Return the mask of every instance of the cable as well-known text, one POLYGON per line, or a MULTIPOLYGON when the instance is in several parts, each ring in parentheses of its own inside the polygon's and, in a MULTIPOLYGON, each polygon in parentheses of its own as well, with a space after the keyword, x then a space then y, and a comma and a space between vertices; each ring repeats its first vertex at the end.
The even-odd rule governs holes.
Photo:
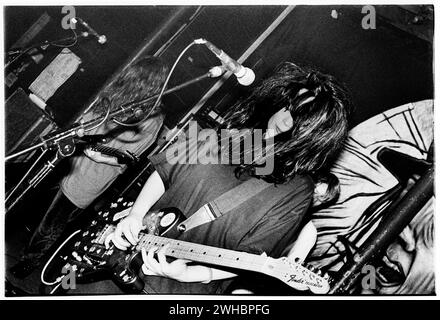
MULTIPOLYGON (((66 45, 57 44, 56 41, 55 41, 49 44, 57 47, 68 48, 74 46, 78 41, 78 36, 74 29, 71 29, 71 30, 74 34, 73 43, 66 45)), ((70 40, 69 38, 68 40, 70 40)))
POLYGON ((91 128, 83 130, 86 132, 92 131, 100 126, 107 120, 110 113, 111 108, 109 99, 106 96, 105 98, 104 96, 103 101, 106 100, 108 106, 107 109, 106 115, 104 117, 98 124, 91 128))
POLYGON ((195 39, 195 41, 191 42, 186 48, 182 50, 172 67, 167 77, 157 98, 155 103, 149 112, 143 119, 136 123, 132 124, 127 124, 114 119, 111 120, 119 125, 120 125, 128 127, 132 127, 137 126, 146 120, 157 107, 162 97, 166 87, 173 72, 179 61, 189 48, 196 44, 198 44, 195 39))
MULTIPOLYGON (((58 289, 61 284, 60 282, 59 284, 52 289, 49 294, 52 294, 58 289)), ((64 278, 63 276, 62 280, 64 278)))
POLYGON ((49 286, 52 285, 56 284, 62 281, 62 279, 66 276, 61 276, 57 278, 56 279, 54 282, 48 282, 44 280, 44 274, 48 266, 56 255, 65 244, 75 235, 81 231, 82 230, 77 230, 68 237, 57 249, 49 259, 46 263, 40 275, 40 279, 42 283, 49 286))
MULTIPOLYGON (((75 31, 71 29, 72 30, 74 34, 73 43, 69 45, 61 45, 57 44, 57 41, 48 42, 46 42, 39 44, 38 45, 29 47, 25 49, 21 52, 13 59, 6 64, 5 67, 6 68, 10 65, 12 64, 31 50, 39 47, 48 46, 64 47, 65 48, 74 46, 77 42, 78 40, 78 36, 75 31)), ((66 38, 68 39, 58 40, 58 41, 69 40, 72 38, 66 38)))

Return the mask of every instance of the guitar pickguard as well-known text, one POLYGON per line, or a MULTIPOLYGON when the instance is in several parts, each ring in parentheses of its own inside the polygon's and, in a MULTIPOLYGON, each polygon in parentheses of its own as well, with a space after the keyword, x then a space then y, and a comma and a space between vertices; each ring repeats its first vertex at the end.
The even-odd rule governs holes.
MULTIPOLYGON (((115 202, 111 203, 108 209, 99 211, 96 218, 92 221, 88 227, 79 233, 63 246, 59 257, 63 264, 63 268, 75 271, 76 275, 76 279, 80 282, 91 282, 101 278, 110 276, 124 288, 130 292, 139 292, 143 287, 143 283, 137 275, 142 265, 142 260, 139 253, 132 248, 126 251, 122 251, 116 248, 112 243, 106 248, 105 241, 109 234, 113 233, 114 229, 116 228, 115 223, 127 215, 134 202, 128 201, 121 197, 115 202)), ((144 221, 147 225, 146 232, 153 233, 159 235, 166 235, 170 233, 170 229, 186 218, 179 212, 174 212, 172 208, 166 208, 158 212, 149 213, 144 221)))

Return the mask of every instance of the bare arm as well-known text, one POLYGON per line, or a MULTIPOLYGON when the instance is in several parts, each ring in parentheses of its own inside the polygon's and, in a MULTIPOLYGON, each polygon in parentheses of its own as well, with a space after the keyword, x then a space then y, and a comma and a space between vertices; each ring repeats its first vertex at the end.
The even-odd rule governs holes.
POLYGON ((163 182, 160 176, 156 170, 150 176, 146 182, 131 209, 130 215, 138 217, 142 220, 145 215, 150 209, 161 197, 165 192, 165 187, 163 182))
POLYGON ((317 237, 317 231, 315 227, 311 221, 302 228, 299 235, 297 239, 290 250, 287 256, 291 259, 299 258, 300 261, 304 261, 315 244, 317 237))
POLYGON ((165 192, 165 186, 160 176, 156 170, 150 176, 146 182, 131 209, 129 215, 119 222, 113 235, 111 235, 111 239, 116 247, 122 250, 126 249, 132 245, 137 245, 139 232, 143 229, 143 218, 150 209, 161 197, 165 192), (122 236, 123 236, 127 239, 125 240, 122 236))

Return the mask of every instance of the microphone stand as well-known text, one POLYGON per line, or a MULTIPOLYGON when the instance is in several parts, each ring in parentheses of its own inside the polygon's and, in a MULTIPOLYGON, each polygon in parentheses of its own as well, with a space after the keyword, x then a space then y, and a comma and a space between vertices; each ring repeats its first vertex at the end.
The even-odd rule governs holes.
MULTIPOLYGON (((6 204, 6 212, 10 211, 24 196, 31 188, 35 188, 54 168, 62 159, 74 154, 77 137, 81 140, 87 130, 86 127, 92 127, 102 121, 106 117, 110 119, 125 112, 130 111, 134 113, 136 107, 159 97, 159 93, 141 100, 133 101, 123 105, 120 109, 110 113, 106 116, 102 116, 83 123, 75 123, 69 128, 63 131, 58 130, 42 137, 42 142, 8 156, 5 158, 5 162, 21 155, 32 151, 38 148, 42 148, 43 152, 20 181, 9 194, 6 199, 7 202, 27 177, 48 149, 58 149, 55 155, 51 160, 47 161, 43 167, 30 179, 26 188, 10 205, 6 204)), ((212 71, 215 67, 205 74, 185 82, 163 92, 163 95, 169 94, 209 77, 217 77, 220 75, 212 71)))
POLYGON ((55 154, 51 159, 47 161, 41 169, 35 173, 29 181, 27 186, 18 197, 14 199, 12 203, 9 201, 20 186, 30 174, 36 165, 48 150, 49 149, 44 150, 42 153, 31 167, 20 181, 8 195, 5 200, 6 213, 11 210, 24 196, 31 188, 35 188, 45 177, 49 175, 61 160, 72 155, 76 149, 75 144, 82 143, 90 144, 104 141, 103 135, 88 135, 81 139, 74 139, 74 138, 61 141, 57 144, 57 150, 55 154))
POLYGON ((12 202, 13 203, 8 202, 19 187, 24 181, 38 162, 46 152, 48 150, 44 150, 43 152, 37 160, 32 166, 21 180, 9 194, 5 200, 6 212, 9 212, 28 192, 31 188, 35 188, 44 178, 48 176, 59 162, 66 157, 72 155, 75 150, 72 139, 70 142, 62 144, 52 158, 52 159, 47 161, 41 169, 36 172, 32 178, 28 181, 28 185, 26 187, 12 202))
MULTIPOLYGON (((91 127, 97 124, 105 118, 105 116, 101 116, 84 123, 74 123, 70 128, 60 132, 59 130, 42 137, 42 142, 36 144, 30 147, 5 157, 5 161, 7 161, 34 150, 41 147, 48 148, 66 139, 76 137, 80 137, 84 135, 85 127, 91 127)), ((112 118, 128 111, 134 111, 134 108, 140 105, 150 101, 158 97, 159 93, 155 95, 151 96, 144 99, 130 102, 121 106, 120 110, 112 111, 107 117, 112 118)), ((185 82, 170 89, 164 91, 163 95, 169 94, 195 83, 212 76, 211 72, 208 73, 185 82)))

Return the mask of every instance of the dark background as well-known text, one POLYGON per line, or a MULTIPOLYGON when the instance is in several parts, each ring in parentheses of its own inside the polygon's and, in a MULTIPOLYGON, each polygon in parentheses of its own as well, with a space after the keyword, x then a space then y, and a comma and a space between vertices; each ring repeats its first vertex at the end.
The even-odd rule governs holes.
MULTIPOLYGON (((415 26, 432 36, 432 20, 427 20, 420 24, 411 24, 410 20, 415 14, 406 17, 409 11, 395 6, 378 7, 377 28, 364 30, 361 24, 363 16, 361 6, 297 6, 271 35, 244 63, 254 68, 257 78, 255 84, 283 60, 289 60, 299 64, 307 64, 334 75, 347 86, 352 95, 356 108, 352 122, 353 126, 384 110, 409 102, 433 97, 432 42, 418 37, 417 33, 396 28, 394 22, 379 14, 399 9, 401 24, 415 26), (339 12, 338 20, 331 17, 332 8, 339 12)), ((171 66, 182 49, 196 38, 206 38, 236 59, 240 56, 286 7, 282 6, 217 6, 195 7, 157 6, 98 7, 76 6, 76 15, 81 17, 100 33, 106 35, 108 40, 104 45, 98 44, 95 38, 81 39, 71 50, 83 60, 80 69, 49 99, 47 107, 59 126, 63 127, 73 122, 92 100, 105 83, 137 53, 150 54, 159 53, 171 66)), ((69 36, 71 32, 61 28, 61 7, 5 7, 5 49, 9 50, 32 24, 45 12, 50 16, 50 21, 28 45, 69 36)), ((195 46, 184 56, 170 81, 169 88, 204 73, 211 67, 218 64, 216 58, 203 46, 195 46)), ((207 80, 164 98, 168 113, 167 124, 171 129, 212 85, 213 80, 207 80)), ((20 75, 19 83, 6 90, 8 97, 19 85, 26 90, 29 85, 62 49, 52 47, 41 51, 45 57, 39 65, 32 65, 20 75)), ((237 85, 235 79, 231 78, 206 105, 205 111, 215 105, 219 111, 227 108, 229 100, 225 95, 233 100, 248 89, 237 85), (222 98, 223 106, 217 105, 222 98)), ((79 25, 77 31, 83 30, 79 25)))

